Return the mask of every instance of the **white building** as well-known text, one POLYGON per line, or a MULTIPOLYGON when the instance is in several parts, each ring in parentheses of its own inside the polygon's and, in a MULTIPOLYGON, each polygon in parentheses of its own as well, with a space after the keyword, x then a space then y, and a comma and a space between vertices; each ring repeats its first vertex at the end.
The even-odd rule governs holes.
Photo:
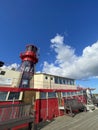
POLYGON ((76 89, 75 80, 73 79, 62 77, 54 75, 52 75, 44 73, 38 73, 34 74, 34 88, 38 88, 51 89, 76 89))
MULTIPOLYGON (((30 84, 30 88, 34 88, 49 89, 76 89, 75 80, 73 79, 62 77, 54 75, 47 74, 45 73, 35 73, 33 77, 31 79, 30 84)), ((20 82, 22 77, 22 73, 18 71, 5 69, 0 68, 0 86, 11 87, 19 87, 20 82)))

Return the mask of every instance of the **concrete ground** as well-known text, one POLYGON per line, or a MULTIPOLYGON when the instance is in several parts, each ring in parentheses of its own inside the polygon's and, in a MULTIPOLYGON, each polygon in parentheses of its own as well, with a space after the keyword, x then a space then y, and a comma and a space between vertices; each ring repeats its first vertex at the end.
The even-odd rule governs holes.
POLYGON ((42 129, 42 126, 37 129, 40 130, 98 130, 98 110, 94 110, 93 112, 82 112, 76 115, 74 116, 76 117, 72 117, 66 116, 66 115, 55 118, 53 121, 49 122, 48 121, 46 126, 45 124, 42 129))

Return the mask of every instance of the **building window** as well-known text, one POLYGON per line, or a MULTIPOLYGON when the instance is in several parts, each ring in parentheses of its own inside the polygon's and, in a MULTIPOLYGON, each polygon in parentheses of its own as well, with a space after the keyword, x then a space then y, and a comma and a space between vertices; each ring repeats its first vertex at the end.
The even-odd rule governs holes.
POLYGON ((72 94, 69 92, 67 92, 67 96, 70 96, 72 94))
POLYGON ((0 75, 5 75, 5 71, 0 71, 0 75))
POLYGON ((0 101, 5 101, 7 96, 8 92, 0 92, 0 101))
POLYGON ((51 80, 53 80, 53 77, 51 77, 51 80))
POLYGON ((69 81, 68 79, 67 84, 70 85, 70 80, 69 81))
POLYGON ((71 96, 75 95, 74 94, 74 92, 70 92, 71 96))
POLYGON ((10 92, 9 95, 8 100, 12 100, 16 99, 19 100, 20 92, 10 92))
POLYGON ((70 83, 70 85, 74 85, 74 80, 71 80, 70 83))
POLYGON ((42 99, 46 99, 46 92, 40 92, 40 98, 42 99))
POLYGON ((62 82, 62 84, 65 84, 65 79, 63 77, 62 82))
POLYGON ((46 75, 45 79, 47 80, 48 78, 46 75))
POLYGON ((48 92, 48 98, 56 98, 56 92, 48 92))
POLYGON ((62 92, 62 96, 65 97, 67 96, 67 92, 62 92))
POLYGON ((59 84, 62 84, 62 78, 59 78, 59 84))
POLYGON ((55 77, 55 83, 58 84, 59 82, 59 78, 57 77, 55 77))
POLYGON ((55 84, 63 84, 70 85, 74 85, 74 80, 64 78, 58 77, 54 77, 54 80, 55 84))
POLYGON ((68 82, 67 79, 65 79, 65 83, 67 86, 68 82))

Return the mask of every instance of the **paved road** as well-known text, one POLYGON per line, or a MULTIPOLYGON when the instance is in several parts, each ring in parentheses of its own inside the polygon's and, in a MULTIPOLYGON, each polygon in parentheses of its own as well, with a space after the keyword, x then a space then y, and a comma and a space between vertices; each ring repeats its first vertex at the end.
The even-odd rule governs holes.
POLYGON ((43 128, 39 128, 39 130, 51 130, 49 129, 54 130, 98 130, 98 110, 94 110, 93 112, 83 112, 79 114, 78 114, 74 117, 65 116, 61 116, 57 118, 53 121, 52 122, 48 122, 48 125, 44 126, 43 128))

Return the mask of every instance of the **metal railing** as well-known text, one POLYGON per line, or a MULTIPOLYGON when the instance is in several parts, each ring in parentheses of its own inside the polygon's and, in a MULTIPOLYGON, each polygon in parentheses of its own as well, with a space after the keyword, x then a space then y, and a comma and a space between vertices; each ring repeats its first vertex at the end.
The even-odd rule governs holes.
POLYGON ((2 130, 6 128, 9 129, 22 124, 25 123, 29 123, 34 122, 34 112, 31 113, 31 105, 29 104, 11 104, 7 105, 4 105, 0 106, 0 129, 2 129, 2 130))

